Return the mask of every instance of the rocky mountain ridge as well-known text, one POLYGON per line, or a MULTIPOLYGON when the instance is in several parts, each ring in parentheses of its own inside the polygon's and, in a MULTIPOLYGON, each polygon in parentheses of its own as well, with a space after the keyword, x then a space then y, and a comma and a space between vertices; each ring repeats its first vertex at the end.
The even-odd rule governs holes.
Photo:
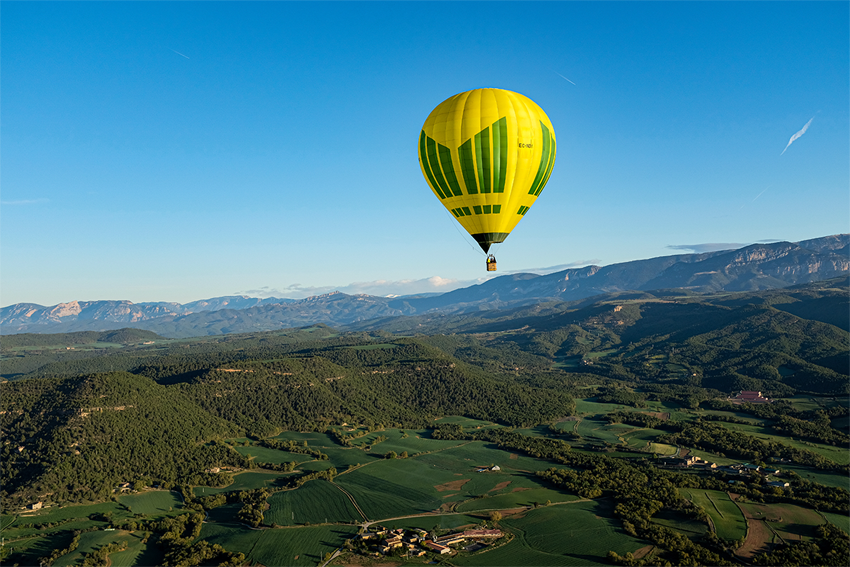
POLYGON ((49 307, 32 304, 17 304, 0 309, 0 332, 7 334, 27 332, 63 332, 87 330, 105 330, 128 326, 150 330, 165 336, 182 337, 266 330, 316 324, 345 325, 371 319, 436 312, 453 313, 513 307, 545 301, 573 301, 601 294, 633 290, 676 289, 697 293, 725 291, 752 291, 780 288, 850 274, 850 233, 792 243, 784 242, 751 245, 740 249, 694 254, 673 255, 604 266, 589 266, 543 275, 524 273, 496 277, 484 283, 438 295, 397 297, 391 298, 335 292, 300 300, 238 296, 215 298, 183 304, 161 302, 134 304, 128 301, 71 302, 49 307))

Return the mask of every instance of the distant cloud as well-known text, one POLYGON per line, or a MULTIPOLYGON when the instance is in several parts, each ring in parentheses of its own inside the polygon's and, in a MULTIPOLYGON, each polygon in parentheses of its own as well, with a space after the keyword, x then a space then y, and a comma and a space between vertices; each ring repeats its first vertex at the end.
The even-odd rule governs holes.
POLYGON ((790 139, 786 146, 783 150, 780 155, 783 155, 788 148, 792 143, 803 135, 807 130, 810 124, 812 123, 814 116, 803 126, 803 128, 793 135, 790 139))
POLYGON ((304 286, 298 283, 280 287, 265 286, 258 288, 234 292, 235 295, 243 295, 262 298, 269 297, 301 299, 337 291, 351 295, 364 294, 383 297, 392 296, 412 295, 424 293, 445 293, 457 289, 483 283, 494 277, 519 273, 531 273, 543 275, 575 267, 583 267, 597 262, 597 259, 588 261, 581 261, 549 267, 503 271, 471 280, 461 280, 436 276, 415 280, 411 279, 401 280, 377 280, 365 282, 356 282, 341 286, 304 286))
POLYGON ((683 245, 668 245, 667 248, 675 250, 688 251, 696 253, 712 252, 713 251, 738 249, 750 245, 746 243, 701 243, 703 244, 683 245))
POLYGON ((409 295, 421 293, 442 293, 479 282, 473 281, 464 281, 436 276, 428 278, 416 280, 377 280, 365 282, 356 282, 341 286, 305 286, 296 283, 284 287, 274 288, 266 286, 256 289, 241 291, 236 293, 255 297, 281 297, 299 299, 337 291, 351 295, 362 294, 378 296, 386 296, 409 295))
POLYGON ((574 85, 576 85, 574 82, 563 75, 557 72, 554 72, 558 75, 565 80, 569 82, 574 85))
POLYGON ((46 198, 40 198, 38 199, 28 199, 22 200, 4 201, 0 201, 0 205, 6 206, 21 205, 27 205, 45 203, 50 201, 46 198))
POLYGON ((168 49, 170 50, 176 54, 177 54, 187 59, 191 59, 189 57, 184 54, 170 48, 168 49))

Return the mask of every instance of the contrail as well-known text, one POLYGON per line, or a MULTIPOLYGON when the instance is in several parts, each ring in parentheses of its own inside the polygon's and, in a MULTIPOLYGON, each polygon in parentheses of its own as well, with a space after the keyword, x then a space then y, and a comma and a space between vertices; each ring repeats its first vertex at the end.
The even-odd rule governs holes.
POLYGON ((747 204, 752 204, 756 200, 772 186, 769 186, 766 188, 761 192, 749 203, 744 203, 739 210, 743 209, 747 204))
POLYGON ((804 127, 792 136, 789 141, 782 153, 779 155, 783 155, 790 145, 804 134, 813 120, 814 116, 804 125, 804 127))
POLYGON ((169 48, 169 50, 170 50, 179 55, 186 58, 186 59, 190 59, 189 57, 175 50, 169 48))
POLYGON ((558 74, 559 76, 572 84, 577 86, 574 82, 564 76, 559 73, 556 72, 557 76, 558 74))

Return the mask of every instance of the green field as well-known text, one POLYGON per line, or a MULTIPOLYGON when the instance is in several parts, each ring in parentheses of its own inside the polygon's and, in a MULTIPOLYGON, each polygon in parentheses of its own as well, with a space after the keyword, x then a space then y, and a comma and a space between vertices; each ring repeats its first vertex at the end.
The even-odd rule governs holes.
POLYGON ((272 486, 278 483, 281 479, 285 479, 289 473, 269 472, 243 472, 234 475, 234 482, 228 486, 220 488, 200 486, 194 487, 193 492, 197 497, 225 492, 244 490, 250 490, 272 486))
POLYGON ((791 504, 781 503, 764 504, 749 502, 739 502, 740 507, 754 518, 764 520, 774 533, 786 542, 809 540, 816 536, 816 526, 826 523, 824 518, 816 511, 791 504))
POLYGON ((347 496, 338 488, 326 480, 315 480, 306 483, 297 489, 277 492, 268 497, 269 508, 265 513, 264 524, 276 524, 280 526, 288 526, 300 524, 337 523, 348 523, 364 521, 347 496))
POLYGON ((280 464, 288 462, 295 462, 300 463, 313 460, 313 456, 306 454, 283 451, 255 445, 249 446, 239 446, 235 447, 236 451, 243 455, 252 457, 256 463, 267 463, 280 464))
POLYGON ((742 463, 740 459, 734 459, 723 457, 704 451, 696 449, 689 449, 688 456, 695 456, 707 461, 715 463, 719 465, 729 465, 742 463))
POLYGON ((850 477, 846 474, 839 471, 825 471, 799 465, 787 464, 778 464, 777 466, 782 470, 787 470, 795 472, 803 479, 821 484, 850 490, 850 477))
POLYGON ((835 513, 827 512, 821 512, 820 514, 830 523, 837 526, 850 535, 850 516, 835 513))
POLYGON ((76 550, 62 556, 52 564, 56 567, 63 567, 77 565, 82 565, 84 554, 88 554, 99 548, 111 543, 127 542, 128 546, 131 542, 135 544, 139 543, 137 539, 132 538, 128 531, 100 531, 88 532, 81 534, 79 545, 76 550))
POLYGON ((533 510, 522 516, 503 520, 499 523, 516 536, 510 543, 494 549, 466 556, 462 555, 452 559, 452 563, 461 566, 485 566, 492 567, 526 565, 543 566, 570 566, 609 565, 605 558, 608 552, 612 550, 622 555, 635 551, 649 544, 623 532, 618 521, 612 517, 611 512, 606 506, 595 501, 584 501, 544 507, 533 510))
POLYGON ((464 502, 457 507, 458 511, 465 512, 472 512, 484 510, 500 510, 516 508, 538 504, 545 504, 548 500, 553 503, 579 500, 578 496, 548 488, 533 488, 517 491, 512 491, 492 496, 487 496, 464 502))
POLYGON ((20 515, 14 525, 17 528, 25 525, 53 523, 76 518, 88 518, 91 514, 100 513, 112 513, 114 517, 127 517, 128 513, 117 503, 111 501, 97 504, 64 506, 60 508, 52 508, 36 512, 32 514, 20 515))
POLYGON ((382 522, 380 525, 390 529, 401 528, 412 529, 419 528, 427 530, 452 530, 464 527, 470 527, 474 526, 479 527, 483 520, 483 518, 475 516, 462 514, 446 514, 444 515, 433 515, 393 520, 382 522))
POLYGON ((480 496, 492 497, 518 489, 541 489, 542 485, 534 476, 534 472, 551 467, 551 463, 503 451, 493 445, 481 442, 472 442, 412 458, 381 460, 339 476, 334 481, 353 496, 368 518, 377 519, 424 513, 439 509, 445 504, 464 501, 480 496), (501 471, 476 472, 479 468, 500 465, 501 471))
POLYGON ((717 422, 728 429, 742 432, 763 440, 768 440, 777 442, 800 449, 811 451, 820 455, 836 463, 844 465, 850 464, 850 453, 845 446, 835 446, 798 440, 790 437, 777 434, 770 429, 754 425, 746 425, 734 423, 717 422))
POLYGON ((133 514, 140 514, 158 516, 182 509, 182 500, 177 493, 169 491, 161 491, 157 490, 138 494, 124 495, 119 498, 120 503, 130 509, 133 514))
POLYGON ((651 522, 674 530, 690 538, 695 539, 702 537, 709 530, 708 525, 685 515, 672 510, 663 510, 651 518, 651 522))
POLYGON ((325 554, 341 547, 345 540, 357 534, 358 527, 336 526, 329 526, 286 528, 259 530, 247 530, 239 527, 210 523, 204 523, 199 539, 205 539, 211 544, 219 544, 229 551, 246 554, 246 564, 281 567, 296 566, 314 566, 320 564, 325 554))
POLYGON ((137 567, 159 565, 163 564, 164 557, 160 549, 152 540, 147 543, 141 543, 146 536, 147 532, 136 531, 129 534, 129 538, 127 539, 128 547, 126 550, 114 553, 109 555, 109 559, 111 563, 111 567, 137 567))
POLYGON ((728 541, 735 541, 746 536, 747 530, 746 520, 738 507, 729 497, 727 493, 714 490, 692 489, 679 489, 679 493, 686 499, 703 508, 711 518, 718 537, 728 541))

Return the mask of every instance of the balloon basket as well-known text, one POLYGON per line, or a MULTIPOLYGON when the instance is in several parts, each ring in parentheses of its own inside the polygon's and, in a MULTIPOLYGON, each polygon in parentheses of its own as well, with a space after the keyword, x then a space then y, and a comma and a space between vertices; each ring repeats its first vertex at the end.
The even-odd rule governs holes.
POLYGON ((486 264, 486 268, 488 272, 493 272, 497 271, 497 266, 496 262, 489 262, 486 264))

